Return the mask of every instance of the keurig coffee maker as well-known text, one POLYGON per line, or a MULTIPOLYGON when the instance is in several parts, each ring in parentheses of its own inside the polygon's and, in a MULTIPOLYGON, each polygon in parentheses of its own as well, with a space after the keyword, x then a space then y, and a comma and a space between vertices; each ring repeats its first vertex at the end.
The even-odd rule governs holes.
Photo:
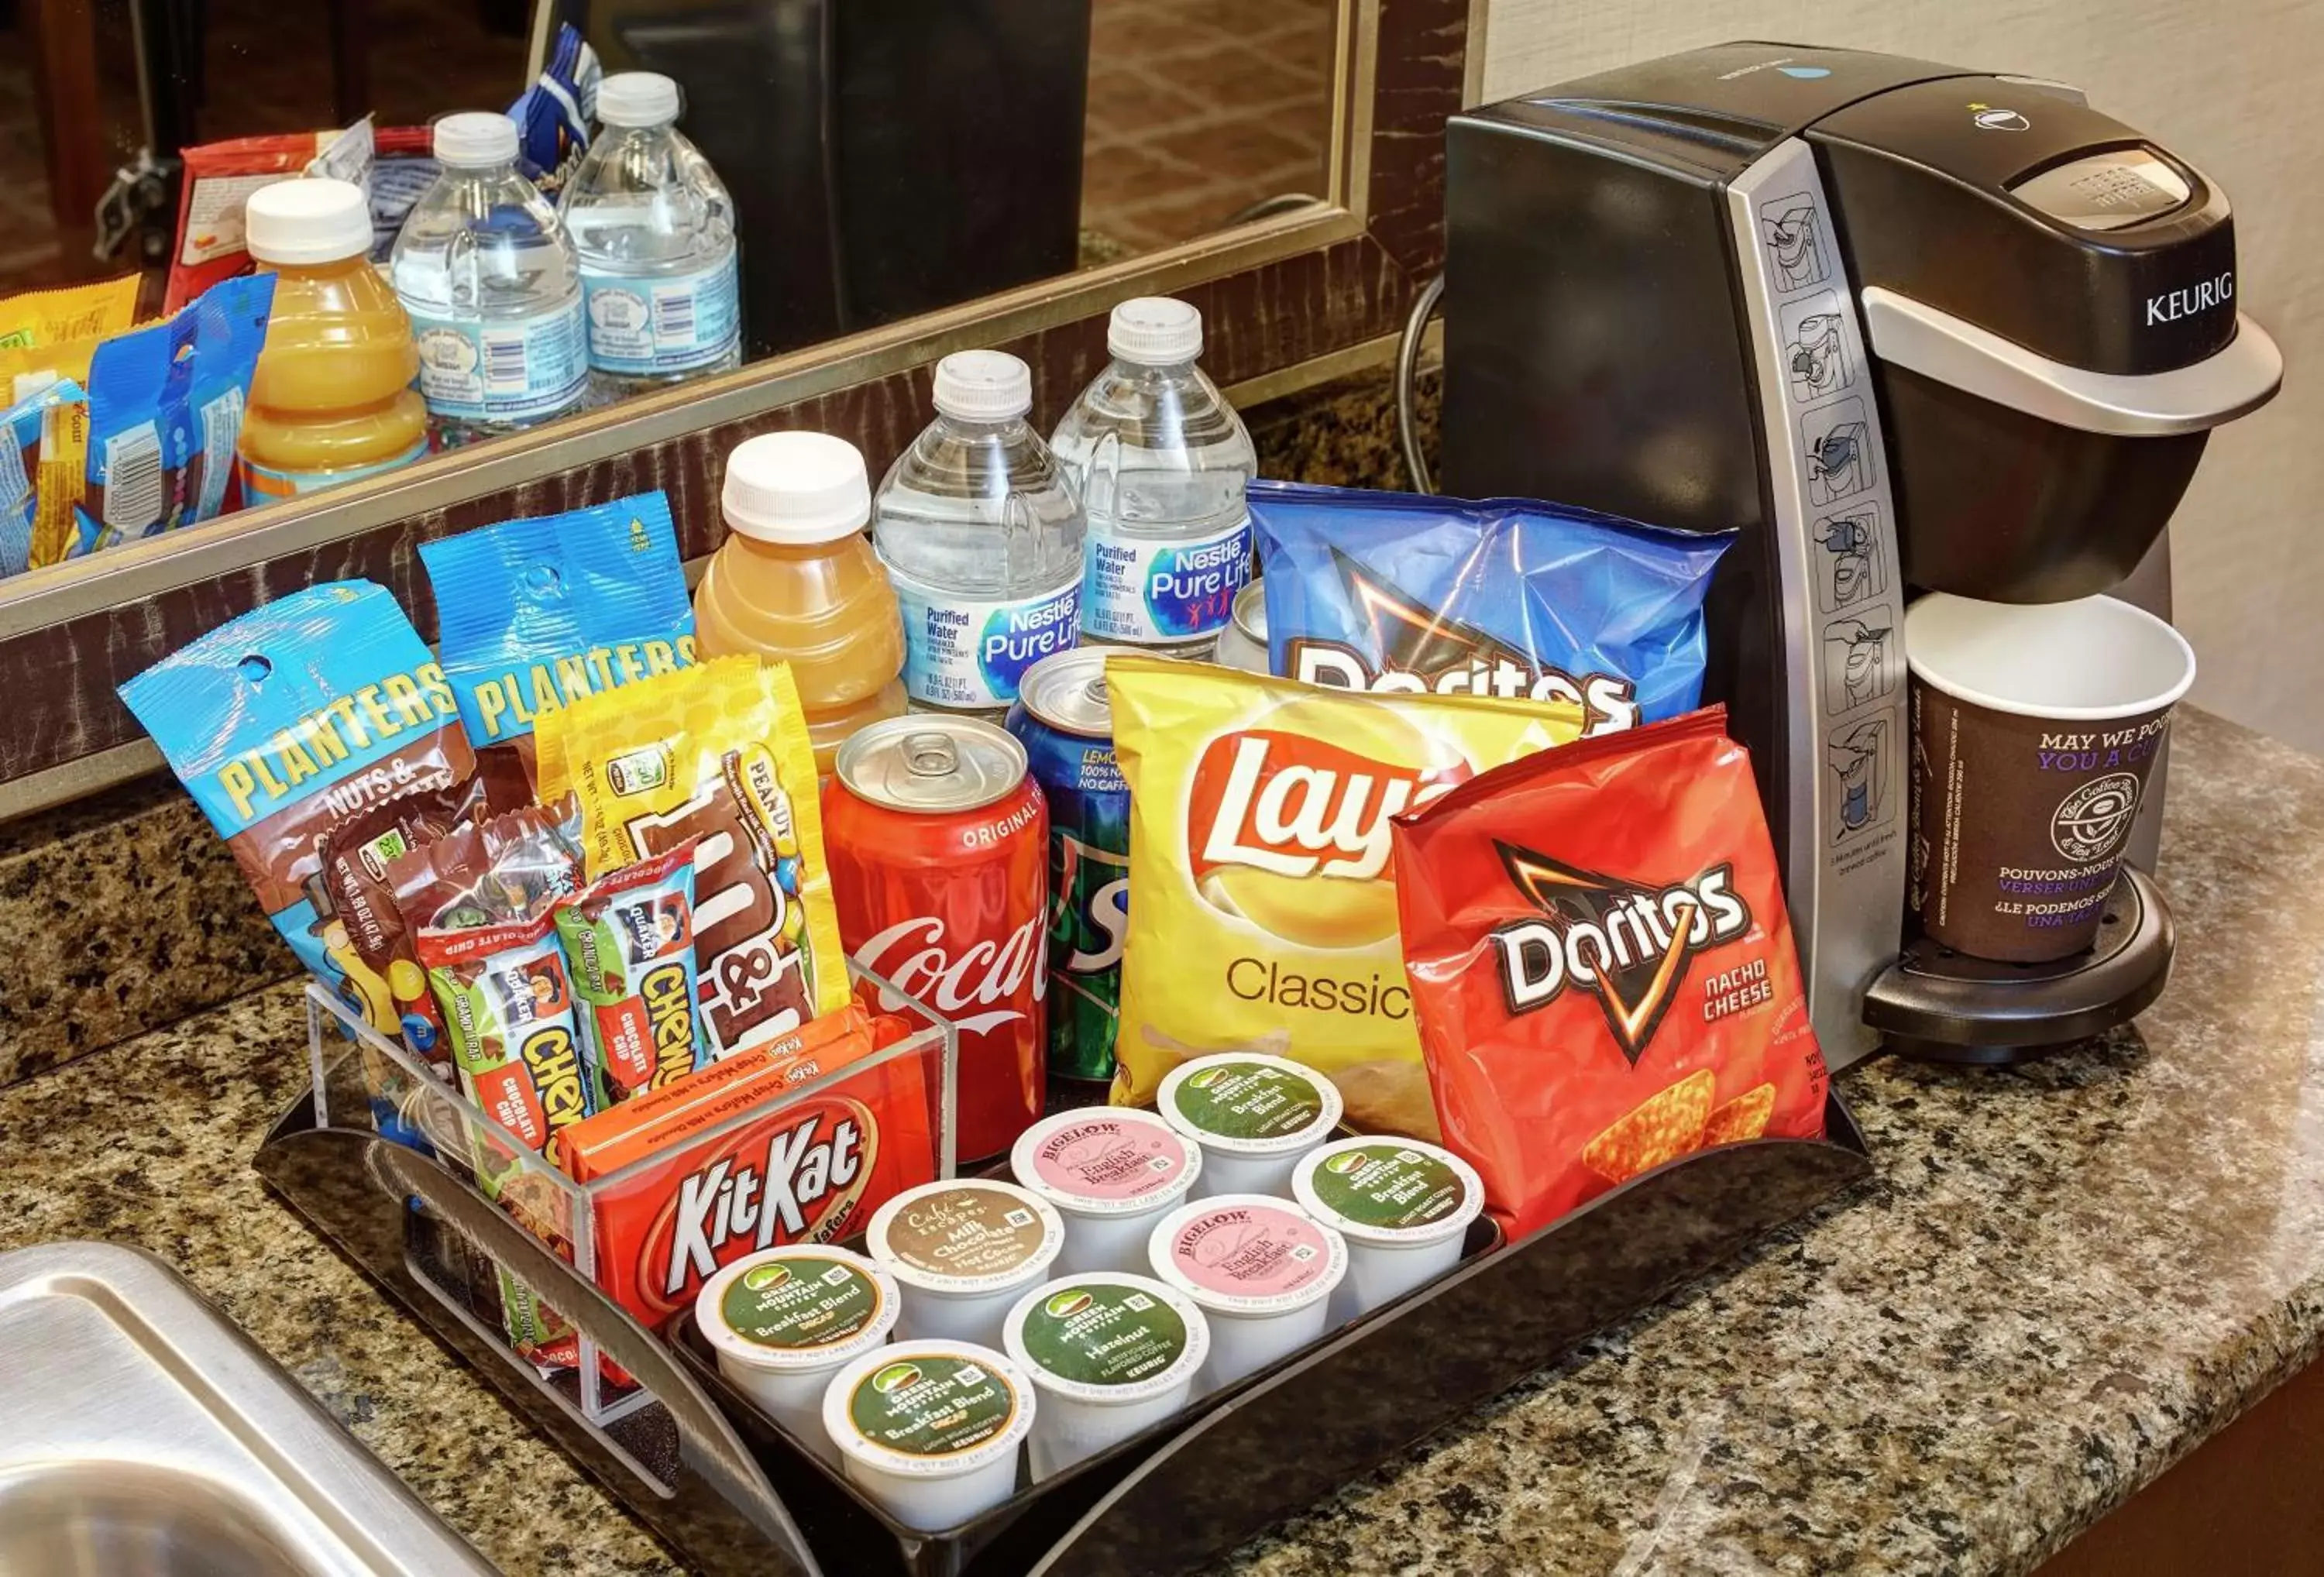
POLYGON ((1710 688, 1755 755, 1810 981, 1811 1013, 1829 1059, 1844 1065, 1889 1037, 1932 1054, 1997 1061, 2122 1022, 2159 993, 2172 951, 2168 912, 2149 878, 2126 866, 2096 948, 2052 966, 1980 964, 1904 935, 1908 843, 1904 608, 1922 590, 2005 602, 2055 602, 2116 588, 2159 544, 2213 427, 2255 409, 2279 386, 2282 359, 2267 334, 2238 312, 2230 206, 2199 170, 2055 84, 1858 51, 1738 42, 1651 61, 1477 110, 1449 124, 1443 487, 1453 494, 1537 496, 1684 529, 1739 530, 1711 593, 1710 688))

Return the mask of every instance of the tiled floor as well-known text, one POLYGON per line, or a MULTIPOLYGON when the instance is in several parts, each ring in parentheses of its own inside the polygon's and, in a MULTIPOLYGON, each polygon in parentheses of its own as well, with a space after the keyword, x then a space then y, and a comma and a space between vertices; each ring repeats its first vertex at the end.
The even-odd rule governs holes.
POLYGON ((1323 195, 1330 132, 1332 69, 1338 7, 1333 0, 1277 0, 1261 6, 1246 0, 1094 0, 1083 189, 1084 226, 1140 254, 1216 230, 1253 204, 1284 194, 1323 195))

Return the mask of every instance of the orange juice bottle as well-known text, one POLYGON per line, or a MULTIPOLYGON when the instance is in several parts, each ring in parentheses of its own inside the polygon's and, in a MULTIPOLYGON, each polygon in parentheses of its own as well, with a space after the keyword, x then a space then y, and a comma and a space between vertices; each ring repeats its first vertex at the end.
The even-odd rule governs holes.
POLYGON ((419 366, 409 320, 396 296, 368 259, 373 235, 368 202, 359 187, 336 180, 303 179, 272 183, 251 194, 246 206, 246 245, 260 266, 277 274, 271 320, 250 389, 239 440, 246 502, 253 506, 407 466, 428 453, 424 403, 411 385, 419 366))
POLYGON ((704 659, 745 652, 789 662, 807 720, 819 774, 829 777, 839 744, 863 724, 905 712, 902 626, 897 595, 864 531, 872 509, 864 460, 853 444, 832 435, 788 430, 749 438, 729 455, 722 494, 722 512, 732 534, 711 560, 695 597, 697 650, 704 659))

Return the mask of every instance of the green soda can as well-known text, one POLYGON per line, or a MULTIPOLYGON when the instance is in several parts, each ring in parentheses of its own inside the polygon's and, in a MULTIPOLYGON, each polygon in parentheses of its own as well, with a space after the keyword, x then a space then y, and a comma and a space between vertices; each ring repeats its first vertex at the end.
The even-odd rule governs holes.
POLYGON ((1129 793, 1115 756, 1102 648, 1079 648, 1051 654, 1027 669, 1005 724, 1028 752, 1030 773, 1043 791, 1050 816, 1049 875, 1047 1069, 1053 1077, 1104 1082, 1112 1077, 1120 993, 1120 964, 1128 927, 1129 793))

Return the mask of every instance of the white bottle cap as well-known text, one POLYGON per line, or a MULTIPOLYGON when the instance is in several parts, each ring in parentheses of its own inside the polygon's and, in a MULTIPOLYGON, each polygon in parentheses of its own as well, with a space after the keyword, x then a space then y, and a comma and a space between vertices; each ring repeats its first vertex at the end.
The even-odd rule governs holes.
POLYGON ((296 264, 335 261, 367 254, 374 239, 369 204, 361 188, 341 180, 317 178, 280 180, 251 192, 245 205, 245 244, 250 255, 261 263, 296 264))
POLYGON ((937 364, 934 377, 934 403, 939 413, 964 420, 994 421, 1021 415, 1031 410, 1032 393, 1029 367, 1015 355, 990 350, 970 350, 945 356, 937 364))
POLYGON ((616 127, 652 127, 674 124, 680 112, 678 86, 668 76, 651 72, 633 71, 605 76, 598 86, 595 104, 596 116, 603 125, 616 127))
POLYGON ((462 112, 448 115, 433 124, 432 152, 438 164, 456 168, 485 168, 515 161, 519 146, 519 130, 507 115, 490 112, 462 112))
POLYGON ((871 516, 871 494, 864 461, 855 446, 844 438, 816 431, 794 430, 761 435, 742 441, 728 456, 722 493, 722 514, 732 530, 754 540, 788 545, 807 546, 837 540, 864 527, 871 516))
POLYGON ((1192 304, 1171 298, 1148 297, 1123 301, 1113 309, 1109 321, 1108 349, 1113 357, 1137 364, 1157 366, 1180 364, 1195 360, 1204 345, 1201 314, 1192 304))

